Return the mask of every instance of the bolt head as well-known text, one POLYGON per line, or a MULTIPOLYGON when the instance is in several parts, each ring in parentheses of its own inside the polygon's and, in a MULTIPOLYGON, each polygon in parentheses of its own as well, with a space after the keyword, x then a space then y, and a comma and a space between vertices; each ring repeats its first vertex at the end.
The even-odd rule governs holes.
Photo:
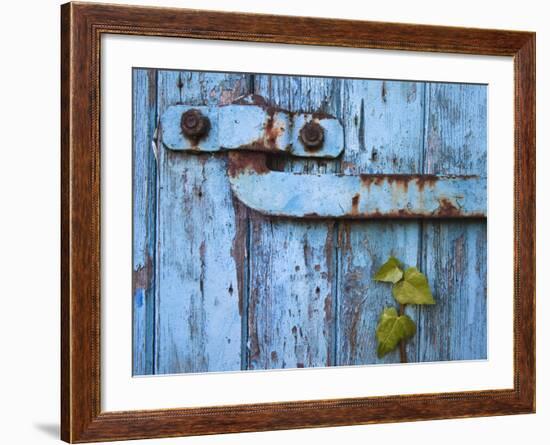
POLYGON ((207 135, 210 128, 210 122, 208 118, 202 114, 200 110, 194 109, 190 109, 183 113, 181 119, 181 128, 184 135, 188 138, 192 139, 197 140, 207 135))
POLYGON ((299 134, 301 140, 303 144, 307 149, 314 150, 318 150, 323 145, 324 139, 324 131, 320 124, 314 121, 310 121, 304 125, 301 129, 299 134))

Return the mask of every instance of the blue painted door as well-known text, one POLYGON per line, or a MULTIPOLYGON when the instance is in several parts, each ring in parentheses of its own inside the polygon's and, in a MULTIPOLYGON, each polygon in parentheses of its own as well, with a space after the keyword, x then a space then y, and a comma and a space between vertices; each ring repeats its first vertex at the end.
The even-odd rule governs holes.
POLYGON ((227 174, 227 154, 223 152, 193 154, 171 150, 154 140, 159 138, 158 120, 174 104, 197 106, 230 104, 247 93, 260 95, 272 106, 292 112, 327 113, 338 118, 343 127, 344 149, 341 156, 333 160, 269 156, 269 169, 310 174, 389 174, 486 175, 486 86, 476 85, 349 79, 135 69, 133 73, 134 165, 133 266, 134 350, 133 365, 134 375, 392 363, 403 360, 398 350, 379 359, 376 354, 375 329, 383 307, 396 305, 387 286, 373 281, 374 273, 391 254, 426 273, 437 303, 433 307, 407 306, 407 313, 418 323, 418 332, 406 345, 407 362, 486 359, 486 224, 484 219, 391 219, 356 220, 282 218, 263 215, 242 204, 232 193, 227 174))

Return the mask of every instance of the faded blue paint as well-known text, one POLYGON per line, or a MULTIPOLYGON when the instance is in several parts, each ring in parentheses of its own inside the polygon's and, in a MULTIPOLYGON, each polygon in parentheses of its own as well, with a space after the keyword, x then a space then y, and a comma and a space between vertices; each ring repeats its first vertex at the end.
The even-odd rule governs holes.
POLYGON ((295 113, 293 116, 290 154, 301 157, 321 157, 334 158, 340 155, 344 148, 344 139, 343 128, 339 120, 323 115, 295 113), (320 125, 323 129, 324 139, 322 146, 318 149, 314 151, 305 147, 302 142, 299 134, 302 127, 310 122, 314 122, 320 125))
POLYGON ((165 146, 172 150, 191 150, 196 151, 211 152, 220 150, 220 145, 218 137, 218 107, 197 106, 175 105, 167 108, 161 115, 162 141, 165 146), (210 120, 210 130, 206 136, 200 141, 200 145, 192 144, 183 134, 181 128, 181 120, 182 114, 191 109, 197 109, 206 117, 210 120))
POLYGON ((297 113, 292 115, 285 111, 267 108, 262 105, 224 105, 217 107, 178 105, 171 106, 161 115, 162 139, 165 146, 172 150, 178 150, 198 152, 213 152, 223 150, 252 150, 284 153, 302 157, 317 157, 334 158, 341 154, 343 147, 343 129, 338 120, 326 115, 321 116, 297 113), (188 140, 183 134, 181 128, 181 120, 182 114, 191 109, 198 109, 210 122, 210 130, 204 138, 196 142, 188 140), (315 121, 323 128, 325 137, 323 145, 317 150, 309 150, 304 147, 299 137, 299 131, 305 123, 315 121))
MULTIPOLYGON (((161 145, 158 152, 158 174, 157 189, 158 203, 157 218, 158 222, 156 259, 155 352, 155 373, 160 374, 187 372, 228 371, 241 369, 241 323, 238 266, 233 255, 234 239, 239 235, 230 187, 224 172, 225 163, 223 158, 208 155, 198 156, 166 149, 161 145)), ((225 100, 230 102, 243 94, 248 83, 247 76, 234 74, 158 71, 158 112, 160 116, 176 101, 197 106, 216 106, 225 100)))
POLYGON ((133 70, 133 170, 134 174, 133 189, 133 294, 134 298, 133 311, 133 375, 153 374, 154 370, 154 304, 155 292, 154 271, 156 240, 156 189, 157 179, 156 162, 152 147, 154 130, 157 123, 156 114, 156 70, 133 70))
MULTIPOLYGON (((256 212, 250 212, 249 271, 248 348, 247 369, 266 369, 331 366, 335 364, 335 316, 336 294, 335 289, 337 273, 335 266, 335 224, 331 221, 308 221, 266 217, 256 212)), ((270 105, 294 112, 313 112, 319 111, 341 118, 339 102, 342 81, 337 79, 286 76, 254 75, 254 93, 265 98, 270 105)), ((338 171, 338 160, 323 160, 292 157, 279 157, 271 160, 274 167, 286 172, 314 174, 338 171)))
MULTIPOLYGON (((134 80, 134 158, 134 283, 141 283, 134 291, 134 374, 192 372, 325 366, 399 362, 398 351, 378 360, 374 332, 381 308, 394 304, 389 286, 371 281, 375 270, 392 254, 409 266, 418 266, 429 278, 437 304, 428 308, 408 307, 406 311, 418 322, 418 333, 407 345, 408 361, 486 358, 486 225, 483 219, 459 220, 305 220, 270 217, 246 208, 231 191, 225 154, 192 154, 167 149, 165 124, 159 135, 165 143, 158 149, 158 174, 150 145, 156 119, 174 106, 218 110, 252 92, 265 97, 269 105, 295 113, 288 137, 290 147, 297 146, 296 117, 335 116, 343 129, 345 151, 336 159, 297 158, 289 156, 269 157, 268 164, 278 178, 342 178, 347 181, 360 174, 474 175, 483 178, 486 174, 486 86, 366 80, 163 71, 138 71, 141 81, 134 80), (156 193, 150 193, 150 180, 154 182, 156 193)), ((393 190, 400 208, 421 200, 414 179, 408 185, 408 196, 385 180, 369 181, 378 201, 393 190)), ((289 208, 321 208, 314 204, 327 200, 354 212, 351 191, 341 203, 337 192, 325 193, 310 185, 311 200, 296 198, 289 208)), ((467 178, 470 187, 456 205, 484 199, 484 179, 467 178)), ((284 199, 264 190, 264 203, 252 194, 260 207, 270 207, 284 199)), ((297 197, 296 189, 307 186, 278 179, 280 187, 297 197)), ((265 135, 265 120, 242 140, 265 135)), ((362 194, 357 203, 357 213, 369 207, 362 194)), ((178 130, 182 107, 173 118, 178 130)), ((234 146, 243 135, 234 136, 234 146)))
POLYGON ((263 214, 300 218, 349 218, 442 217, 446 218, 463 217, 483 217, 486 213, 486 179, 478 177, 441 176, 428 178, 421 176, 410 178, 406 176, 364 175, 360 176, 327 174, 317 175, 274 172, 261 173, 245 168, 235 176, 230 178, 232 190, 237 198, 247 206, 263 214))
MULTIPOLYGON (((389 220, 379 219, 366 221, 343 221, 339 222, 338 251, 338 298, 336 324, 337 334, 337 363, 343 365, 358 365, 372 363, 393 363, 401 361, 399 351, 394 351, 381 359, 377 359, 375 331, 381 311, 388 306, 397 307, 388 284, 373 281, 374 274, 391 254, 410 266, 421 266, 418 262, 418 255, 422 248, 420 237, 421 225, 418 220, 389 220)), ((422 174, 424 115, 424 83, 368 80, 346 80, 342 94, 344 106, 346 144, 342 160, 342 172, 348 174, 422 174)), ((407 354, 410 361, 416 354, 416 335, 407 343, 407 354)), ((406 312, 416 320, 415 307, 409 306, 406 312)))
MULTIPOLYGON (((423 239, 422 264, 432 287, 437 304, 430 310, 423 308, 418 311, 421 328, 418 334, 419 344, 416 360, 423 361, 486 359, 487 355, 487 221, 475 220, 464 223, 428 221, 423 225, 423 239)), ((450 84, 429 84, 426 93, 426 114, 424 171, 428 173, 445 174, 487 174, 487 87, 482 85, 450 84)))

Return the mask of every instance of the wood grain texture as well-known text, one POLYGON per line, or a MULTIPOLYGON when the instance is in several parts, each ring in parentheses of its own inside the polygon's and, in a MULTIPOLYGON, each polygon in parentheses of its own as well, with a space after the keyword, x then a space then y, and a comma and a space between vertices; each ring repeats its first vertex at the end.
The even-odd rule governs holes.
POLYGON ((120 32, 124 34, 138 34, 203 38, 212 38, 220 40, 256 41, 360 48, 368 48, 495 55, 515 55, 533 34, 527 32, 487 29, 390 23, 382 22, 242 13, 233 13, 187 9, 147 7, 85 3, 74 3, 73 7, 87 19, 89 24, 100 24, 113 32, 120 32))
MULTIPOLYGON (((161 144, 158 155, 159 174, 158 187, 158 233, 156 275, 155 374, 233 370, 241 368, 241 303, 239 297, 238 265, 233 256, 233 245, 238 234, 231 193, 225 176, 219 173, 225 171, 225 159, 214 155, 184 155, 167 149, 161 144)), ((246 75, 209 74, 194 72, 158 71, 158 110, 159 116, 170 105, 182 102, 193 105, 229 103, 246 91, 248 84, 246 75)))
MULTIPOLYGON (((334 363, 334 342, 335 267, 334 224, 330 222, 298 222, 291 220, 267 218, 256 213, 251 221, 249 332, 249 369, 258 369, 327 366, 334 363)), ((315 112, 322 111, 336 116, 341 115, 340 95, 341 81, 336 79, 284 76, 254 75, 254 92, 264 97, 271 105, 280 107, 292 112, 315 112)), ((305 160, 290 158, 286 162, 280 163, 279 168, 291 172, 334 172, 337 168, 337 161, 305 160)))
POLYGON ((61 390, 62 406, 61 435, 65 441, 78 442, 278 429, 344 425, 350 424, 529 413, 535 410, 535 98, 535 34, 521 32, 301 18, 220 13, 172 9, 86 4, 67 4, 62 6, 61 89, 62 110, 61 247, 61 363, 62 373, 61 390), (515 139, 514 340, 514 389, 395 397, 365 398, 171 410, 112 413, 100 413, 100 263, 99 240, 100 179, 99 108, 100 36, 109 33, 277 42, 427 51, 447 51, 464 53, 514 56, 515 82, 515 139))
MULTIPOLYGON (((423 250, 420 262, 427 275, 437 303, 434 307, 419 307, 419 335, 418 361, 487 359, 487 248, 486 221, 428 221, 423 222, 423 250)), ((424 172, 430 174, 476 174, 487 176, 487 86, 481 85, 429 84, 426 99, 426 118, 424 172)))
MULTIPOLYGON (((391 254, 410 266, 416 266, 419 248, 419 222, 383 220, 361 222, 357 221, 341 223, 338 240, 340 247, 338 325, 338 365, 352 365, 400 361, 399 351, 394 351, 381 360, 376 357, 377 344, 375 332, 379 317, 384 307, 395 306, 390 285, 374 282, 373 276, 391 254)), ((343 170, 347 173, 384 173, 407 174, 420 173, 423 154, 424 94, 425 83, 367 80, 347 80, 345 84, 344 99, 345 108, 344 119, 346 146, 343 156, 343 170)), ((368 199, 367 195, 359 198, 368 199)))
POLYGON ((157 170, 156 159, 153 149, 153 137, 157 122, 157 100, 156 70, 135 69, 132 74, 133 78, 133 375, 154 374, 154 368, 155 288, 157 193, 157 170))

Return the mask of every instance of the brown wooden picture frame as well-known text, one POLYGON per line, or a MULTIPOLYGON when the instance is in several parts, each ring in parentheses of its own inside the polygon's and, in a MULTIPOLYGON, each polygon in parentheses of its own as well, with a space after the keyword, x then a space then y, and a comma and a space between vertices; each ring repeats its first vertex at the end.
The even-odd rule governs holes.
POLYGON ((535 33, 524 32, 267 15, 82 3, 68 3, 61 6, 61 150, 61 236, 61 370, 61 438, 70 443, 315 427, 528 413, 535 412, 535 33), (101 303, 100 286, 100 62, 102 34, 117 34, 227 40, 486 55, 513 56, 515 72, 514 279, 514 389, 254 404, 217 407, 118 412, 102 412, 100 400, 100 307, 101 303))

